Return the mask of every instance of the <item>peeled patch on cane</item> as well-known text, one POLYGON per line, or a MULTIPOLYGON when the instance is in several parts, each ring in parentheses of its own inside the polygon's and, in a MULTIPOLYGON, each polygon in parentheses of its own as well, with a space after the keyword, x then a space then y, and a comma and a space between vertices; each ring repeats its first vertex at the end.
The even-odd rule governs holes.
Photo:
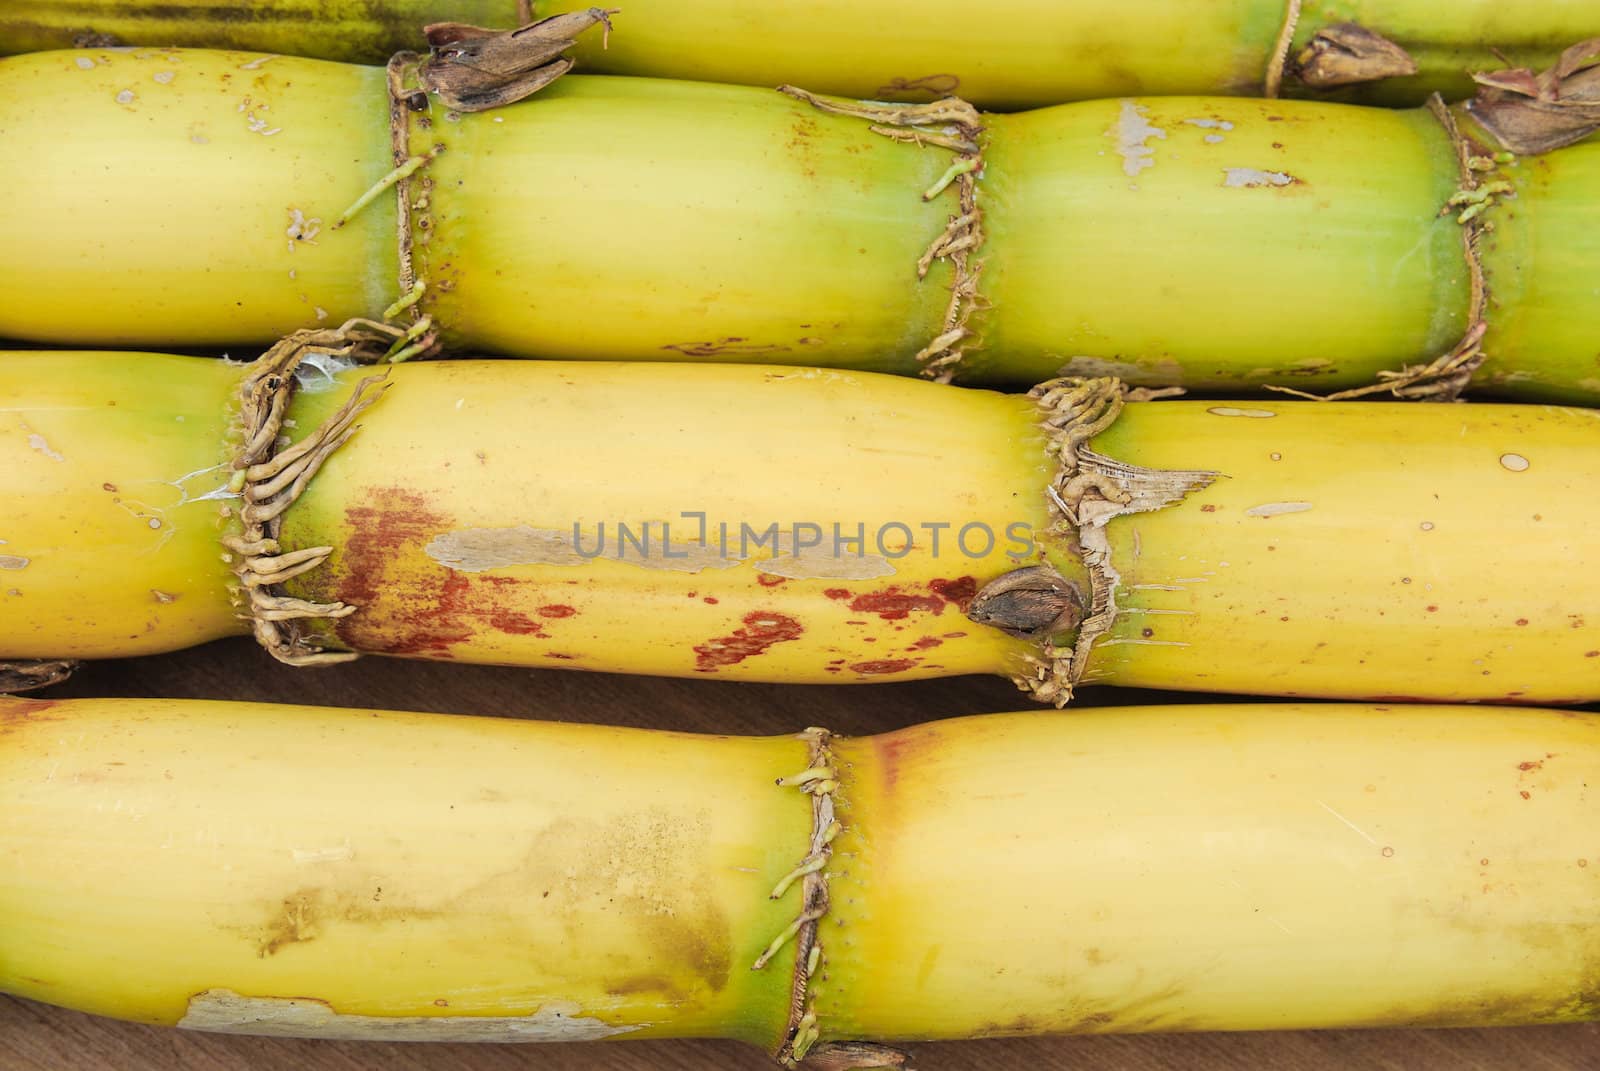
POLYGON ((1144 170, 1154 166, 1154 149, 1150 144, 1151 139, 1166 139, 1167 132, 1151 123, 1144 108, 1131 100, 1123 100, 1118 121, 1109 133, 1115 142, 1117 151, 1122 158, 1124 174, 1134 179, 1144 170))
POLYGON ((1228 406, 1216 406, 1206 409, 1209 414, 1226 417, 1258 418, 1273 418, 1278 414, 1274 411, 1266 409, 1228 406))
POLYGON ((1244 167, 1224 168, 1224 186, 1230 188, 1260 188, 1283 187, 1299 184, 1300 180, 1284 172, 1268 171, 1244 167))
POLYGON ((1292 501, 1262 504, 1248 509, 1244 511, 1246 516, 1268 518, 1282 515, 1306 512, 1314 508, 1312 503, 1303 501, 1292 501))
POLYGON ((359 1041, 536 1042, 594 1041, 638 1030, 640 1026, 615 1026, 581 1014, 580 1005, 569 1001, 550 1002, 528 1016, 374 1016, 337 1013, 329 1003, 312 998, 252 997, 221 987, 191 996, 185 1016, 176 1024, 181 1028, 208 1032, 359 1041))

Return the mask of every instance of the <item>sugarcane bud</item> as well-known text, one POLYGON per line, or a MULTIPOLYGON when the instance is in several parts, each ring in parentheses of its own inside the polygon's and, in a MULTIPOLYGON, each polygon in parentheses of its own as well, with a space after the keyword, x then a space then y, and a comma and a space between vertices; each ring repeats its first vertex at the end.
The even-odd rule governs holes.
POLYGON ((77 670, 79 663, 71 660, 39 660, 35 661, 0 661, 0 695, 21 693, 39 689, 65 681, 77 670))
POLYGON ((514 103, 544 88, 571 69, 574 61, 562 55, 583 31, 602 23, 609 32, 611 9, 590 8, 585 11, 556 15, 510 31, 481 28, 461 23, 434 23, 423 28, 432 52, 419 71, 422 84, 452 109, 470 112, 486 110, 514 103))
POLYGON ((1327 89, 1399 76, 1414 75, 1418 70, 1416 63, 1405 49, 1384 37, 1355 23, 1341 23, 1319 31, 1295 59, 1295 72, 1302 83, 1315 89, 1327 89))
POLYGON ((969 619, 1022 638, 1041 638, 1075 629, 1083 619, 1083 600, 1080 591, 1049 566, 1032 566, 1005 574, 988 584, 976 594, 968 610, 969 619))
POLYGON ((1553 67, 1539 74, 1525 67, 1472 75, 1481 88, 1466 108, 1507 150, 1520 155, 1533 155, 1572 145, 1600 128, 1600 38, 1593 38, 1568 48, 1553 67))

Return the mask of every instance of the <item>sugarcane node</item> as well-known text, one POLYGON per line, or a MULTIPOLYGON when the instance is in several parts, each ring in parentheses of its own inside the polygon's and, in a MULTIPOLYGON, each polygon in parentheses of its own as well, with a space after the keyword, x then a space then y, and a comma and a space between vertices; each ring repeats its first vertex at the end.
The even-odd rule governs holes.
POLYGON ((597 24, 611 30, 609 18, 617 9, 590 8, 585 11, 551 16, 513 30, 488 29, 461 23, 434 23, 423 28, 432 51, 417 70, 423 89, 436 95, 449 109, 462 112, 479 112, 515 103, 539 91, 571 70, 575 62, 562 54, 574 44, 578 35, 597 24))
POLYGON ((73 660, 0 661, 0 694, 17 694, 37 690, 63 682, 72 676, 80 666, 80 662, 73 660))
POLYGON ((1402 46, 1352 21, 1322 28, 1295 57, 1292 70, 1298 81, 1310 88, 1327 89, 1416 74, 1418 70, 1415 60, 1402 46))
POLYGON ((980 589, 969 605, 967 616, 976 623, 995 628, 1018 638, 1039 639, 1076 630, 1083 620, 1084 600, 1080 590, 1047 565, 1035 565, 1012 571, 997 578, 980 589))
POLYGON ((975 314, 990 307, 977 288, 984 263, 977 256, 986 240, 977 186, 983 171, 982 141, 985 129, 981 114, 971 103, 952 95, 929 103, 911 104, 845 100, 821 96, 788 84, 779 86, 777 91, 827 113, 867 120, 869 131, 894 141, 945 149, 955 154, 955 159, 935 183, 921 192, 921 201, 931 202, 953 186, 956 190, 958 211, 950 216, 944 230, 933 240, 916 262, 917 279, 924 280, 936 260, 948 260, 951 267, 950 296, 939 333, 913 357, 922 377, 941 383, 952 382, 976 334, 971 322, 975 314))
POLYGON ((1093 646, 1109 632, 1119 613, 1115 596, 1121 577, 1114 564, 1106 525, 1122 515, 1166 509, 1218 479, 1223 474, 1207 470, 1160 470, 1131 465, 1095 452, 1089 444, 1116 422, 1129 400, 1129 387, 1117 378, 1067 376, 1038 385, 1029 394, 1039 408, 1041 426, 1047 434, 1046 451, 1058 466, 1054 477, 1045 489, 1053 522, 1051 536, 1075 547, 1091 584, 1087 608, 1079 603, 1077 635, 1058 646, 1050 628, 1040 636, 1040 650, 1023 658, 1021 669, 1011 677, 1019 689, 1038 701, 1064 708, 1087 667, 1093 646))
POLYGON ((1498 166, 1494 159, 1481 155, 1482 147, 1460 129, 1453 113, 1436 92, 1426 106, 1444 130, 1457 157, 1460 187, 1439 210, 1442 217, 1460 209, 1456 218, 1461 227, 1463 254, 1469 277, 1468 328, 1452 348, 1431 360, 1379 372, 1374 383, 1326 394, 1316 394, 1277 384, 1265 384, 1266 390, 1312 401, 1350 401, 1384 393, 1406 401, 1456 402, 1488 355, 1482 345, 1488 330, 1489 288, 1479 244, 1483 234, 1491 225, 1481 217, 1495 202, 1495 197, 1512 190, 1511 184, 1499 181, 1484 182, 1482 175, 1498 166))
POLYGON ((278 538, 283 518, 333 452, 355 434, 357 418, 387 389, 386 374, 361 379, 343 405, 311 433, 293 444, 282 439, 289 403, 297 384, 296 370, 310 359, 374 362, 410 333, 398 327, 355 318, 336 329, 310 329, 294 332, 277 343, 249 368, 241 381, 236 432, 239 445, 230 466, 236 474, 232 521, 219 540, 235 576, 230 596, 260 645, 277 660, 295 666, 325 665, 354 660, 356 653, 325 650, 305 637, 304 623, 310 619, 346 617, 358 608, 342 602, 316 603, 285 596, 280 589, 281 583, 319 567, 332 554, 332 546, 283 551, 278 538))
POLYGON ((1263 79, 1263 97, 1274 98, 1280 96, 1283 79, 1288 66, 1293 42, 1301 14, 1302 0, 1287 0, 1284 14, 1263 79))
POLYGON ((1600 128, 1600 36, 1567 48, 1552 67, 1539 74, 1525 67, 1472 74, 1480 88, 1474 98, 1467 102, 1466 109, 1506 150, 1521 155, 1537 155, 1574 144, 1600 128))

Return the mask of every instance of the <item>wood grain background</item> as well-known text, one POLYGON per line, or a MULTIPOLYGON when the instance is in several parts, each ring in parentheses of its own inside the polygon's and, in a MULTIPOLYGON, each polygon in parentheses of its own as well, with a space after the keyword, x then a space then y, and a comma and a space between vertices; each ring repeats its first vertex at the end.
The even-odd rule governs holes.
MULTIPOLYGON (((747 734, 778 734, 820 724, 851 735, 880 732, 938 718, 1019 709, 1027 705, 1006 681, 982 678, 859 687, 792 687, 670 680, 368 659, 346 666, 299 672, 275 665, 249 642, 239 639, 167 656, 89 665, 73 680, 46 693, 50 696, 132 696, 229 699, 478 714, 747 734)), ((362 1044, 212 1036, 121 1023, 0 996, 0 1071, 366 1071, 630 1071, 706 1069, 765 1071, 771 1066, 763 1053, 731 1042, 645 1042, 598 1045, 480 1045, 362 1044)), ((1571 1026, 1489 1030, 1340 1031, 993 1040, 917 1046, 912 1065, 921 1071, 1034 1071, 1069 1067, 1137 1071, 1240 1068, 1314 1071, 1527 1069, 1533 1071, 1600 1068, 1600 1023, 1571 1026)), ((1083 695, 1085 705, 1201 699, 1099 689, 1083 695)))

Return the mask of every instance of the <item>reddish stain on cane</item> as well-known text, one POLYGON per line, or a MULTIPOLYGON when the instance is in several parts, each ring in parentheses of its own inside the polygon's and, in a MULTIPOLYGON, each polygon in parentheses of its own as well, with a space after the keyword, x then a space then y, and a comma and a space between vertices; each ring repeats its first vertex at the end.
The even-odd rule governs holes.
POLYGON ((975 578, 969 576, 951 580, 937 579, 928 582, 930 594, 924 595, 908 592, 895 585, 881 591, 859 594, 850 602, 850 609, 857 612, 876 614, 884 621, 903 620, 916 610, 941 615, 947 605, 953 605, 964 612, 978 591, 975 578))
POLYGON ((775 587, 783 584, 787 581, 786 577, 762 573, 758 575, 758 583, 764 587, 775 587))
POLYGON ((552 604, 539 607, 537 612, 541 617, 560 619, 574 616, 577 612, 572 606, 563 604, 552 604))
MULTIPOLYGON (((404 488, 376 488, 364 503, 346 509, 345 517, 350 533, 343 550, 327 567, 297 580, 294 593, 320 601, 335 599, 360 607, 358 611, 335 625, 340 639, 355 650, 442 659, 452 658, 451 648, 488 629, 510 636, 545 638, 544 625, 526 610, 532 584, 514 576, 478 576, 430 566, 408 567, 440 532, 450 530, 453 518, 431 507, 427 496, 404 488)), ((547 618, 567 615, 543 606, 536 613, 547 618)))
POLYGON ((697 672, 714 672, 721 667, 734 665, 764 653, 775 644, 798 639, 803 633, 803 628, 795 619, 786 615, 765 611, 758 611, 745 615, 743 620, 744 627, 727 636, 712 639, 695 647, 697 672))
POLYGON ((850 669, 862 675, 885 675, 903 672, 915 666, 918 662, 913 659, 890 659, 852 663, 850 669))

